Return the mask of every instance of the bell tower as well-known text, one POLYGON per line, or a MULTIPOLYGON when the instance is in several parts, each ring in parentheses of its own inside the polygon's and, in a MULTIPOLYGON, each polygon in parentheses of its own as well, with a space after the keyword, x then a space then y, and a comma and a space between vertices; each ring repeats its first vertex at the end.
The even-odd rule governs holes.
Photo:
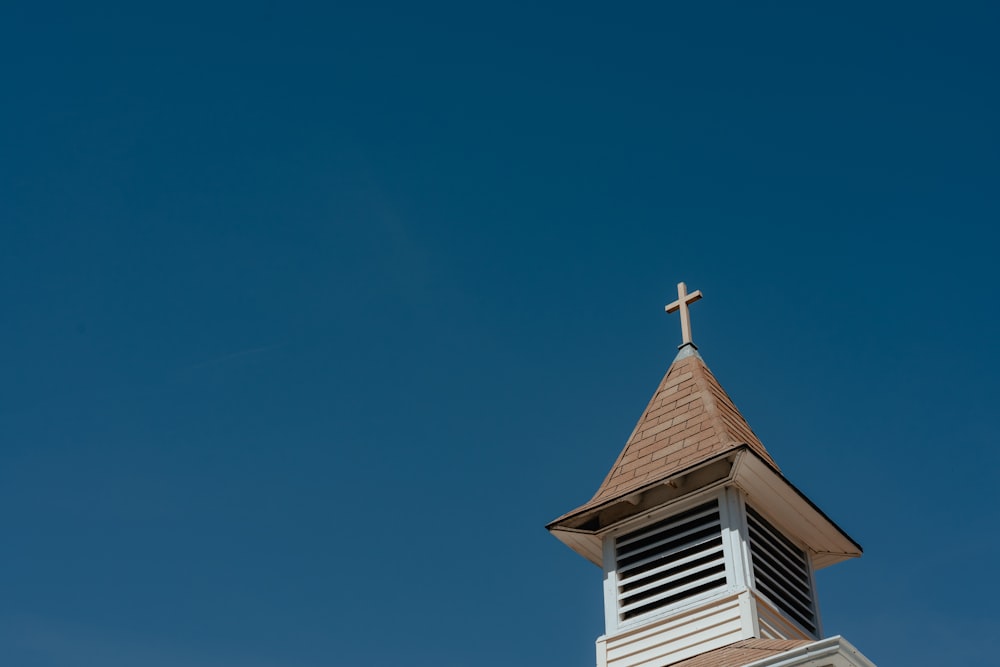
POLYGON ((605 634, 597 640, 597 667, 698 667, 779 664, 875 667, 840 636, 824 640, 813 572, 861 554, 861 547, 784 477, 779 468, 705 363, 692 340, 689 306, 703 296, 678 284, 678 299, 666 307, 666 312, 681 312, 682 340, 679 351, 611 469, 591 500, 546 526, 559 540, 604 571, 605 634), (829 658, 828 662, 810 662, 820 657, 829 658))

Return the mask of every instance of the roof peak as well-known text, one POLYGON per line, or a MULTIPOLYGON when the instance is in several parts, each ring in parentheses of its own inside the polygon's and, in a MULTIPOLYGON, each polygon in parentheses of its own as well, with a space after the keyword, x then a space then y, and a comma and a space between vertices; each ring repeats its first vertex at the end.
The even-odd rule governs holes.
POLYGON ((694 344, 689 342, 682 345, 637 423, 615 463, 591 500, 567 516, 574 515, 615 500, 622 499, 651 484, 662 481, 697 464, 744 445, 755 451, 769 466, 778 471, 778 467, 750 426, 707 366, 694 344))
POLYGON ((678 348, 678 352, 673 361, 672 364, 690 356, 694 356, 703 361, 697 347, 694 343, 689 342, 687 343, 682 343, 678 348))

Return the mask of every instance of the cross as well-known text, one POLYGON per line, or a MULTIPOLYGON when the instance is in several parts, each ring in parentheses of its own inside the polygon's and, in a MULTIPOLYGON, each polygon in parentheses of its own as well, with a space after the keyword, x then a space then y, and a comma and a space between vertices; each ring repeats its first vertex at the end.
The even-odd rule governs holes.
POLYGON ((688 295, 686 286, 684 282, 680 282, 677 287, 678 291, 678 299, 665 307, 666 313, 671 313, 675 311, 680 310, 683 343, 680 347, 689 344, 693 344, 692 340, 689 310, 688 305, 702 298, 702 294, 699 289, 688 295))

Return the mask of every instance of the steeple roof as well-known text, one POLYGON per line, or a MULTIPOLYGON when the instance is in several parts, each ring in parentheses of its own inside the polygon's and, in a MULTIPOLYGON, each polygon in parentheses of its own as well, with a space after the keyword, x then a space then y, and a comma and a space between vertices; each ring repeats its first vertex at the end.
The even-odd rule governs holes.
POLYGON ((603 562, 604 531, 634 517, 658 509, 703 490, 720 485, 735 486, 762 511, 778 524, 794 527, 794 537, 809 549, 813 569, 818 569, 861 554, 861 547, 783 476, 779 468, 699 354, 691 339, 688 305, 702 298, 700 290, 688 294, 685 283, 678 283, 678 300, 666 306, 666 312, 681 311, 683 344, 604 481, 587 503, 547 524, 547 530, 579 554, 601 567, 603 562))
POLYGON ((779 468, 692 344, 684 344, 663 378, 615 463, 591 500, 570 514, 576 514, 598 505, 626 497, 647 485, 664 480, 679 472, 745 444, 778 473, 779 468))
POLYGON ((613 667, 637 667, 654 664, 675 667, 732 667, 789 664, 871 665, 839 638, 822 641, 812 571, 861 554, 861 548, 782 475, 777 465, 705 363, 691 339, 688 306, 701 298, 700 290, 689 294, 684 283, 678 284, 678 300, 666 306, 667 312, 681 311, 682 345, 607 475, 590 501, 546 526, 555 537, 604 571, 606 633, 597 640, 597 664, 613 667))
POLYGON ((709 485, 729 482, 739 487, 780 522, 796 526, 796 536, 811 549, 813 566, 817 569, 861 554, 861 547, 784 477, 781 471, 692 344, 685 343, 648 403, 629 439, 594 496, 588 502, 549 523, 546 527, 559 539, 596 565, 602 564, 600 531, 625 519, 666 504, 709 485))

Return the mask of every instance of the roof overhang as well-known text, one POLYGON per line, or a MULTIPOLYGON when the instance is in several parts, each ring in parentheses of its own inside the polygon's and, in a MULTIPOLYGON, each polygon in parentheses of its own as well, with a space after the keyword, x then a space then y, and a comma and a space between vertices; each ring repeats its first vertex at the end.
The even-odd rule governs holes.
POLYGON ((749 663, 745 663, 743 667, 876 667, 873 663, 842 637, 838 635, 811 643, 749 663))
POLYGON ((862 556, 862 547, 783 476, 772 468, 751 450, 747 450, 738 457, 733 469, 733 484, 745 492, 749 503, 769 516, 790 535, 804 543, 810 553, 814 569, 820 569, 844 560, 862 556))
POLYGON ((742 490, 755 508, 769 516, 790 535, 802 542, 810 552, 815 570, 846 559, 861 556, 862 548, 794 486, 747 445, 740 445, 728 451, 678 472, 665 479, 643 486, 625 496, 595 505, 586 505, 551 522, 546 528, 558 539, 592 563, 602 567, 602 541, 604 533, 639 515, 674 504, 697 493, 724 486, 733 486, 742 490))

